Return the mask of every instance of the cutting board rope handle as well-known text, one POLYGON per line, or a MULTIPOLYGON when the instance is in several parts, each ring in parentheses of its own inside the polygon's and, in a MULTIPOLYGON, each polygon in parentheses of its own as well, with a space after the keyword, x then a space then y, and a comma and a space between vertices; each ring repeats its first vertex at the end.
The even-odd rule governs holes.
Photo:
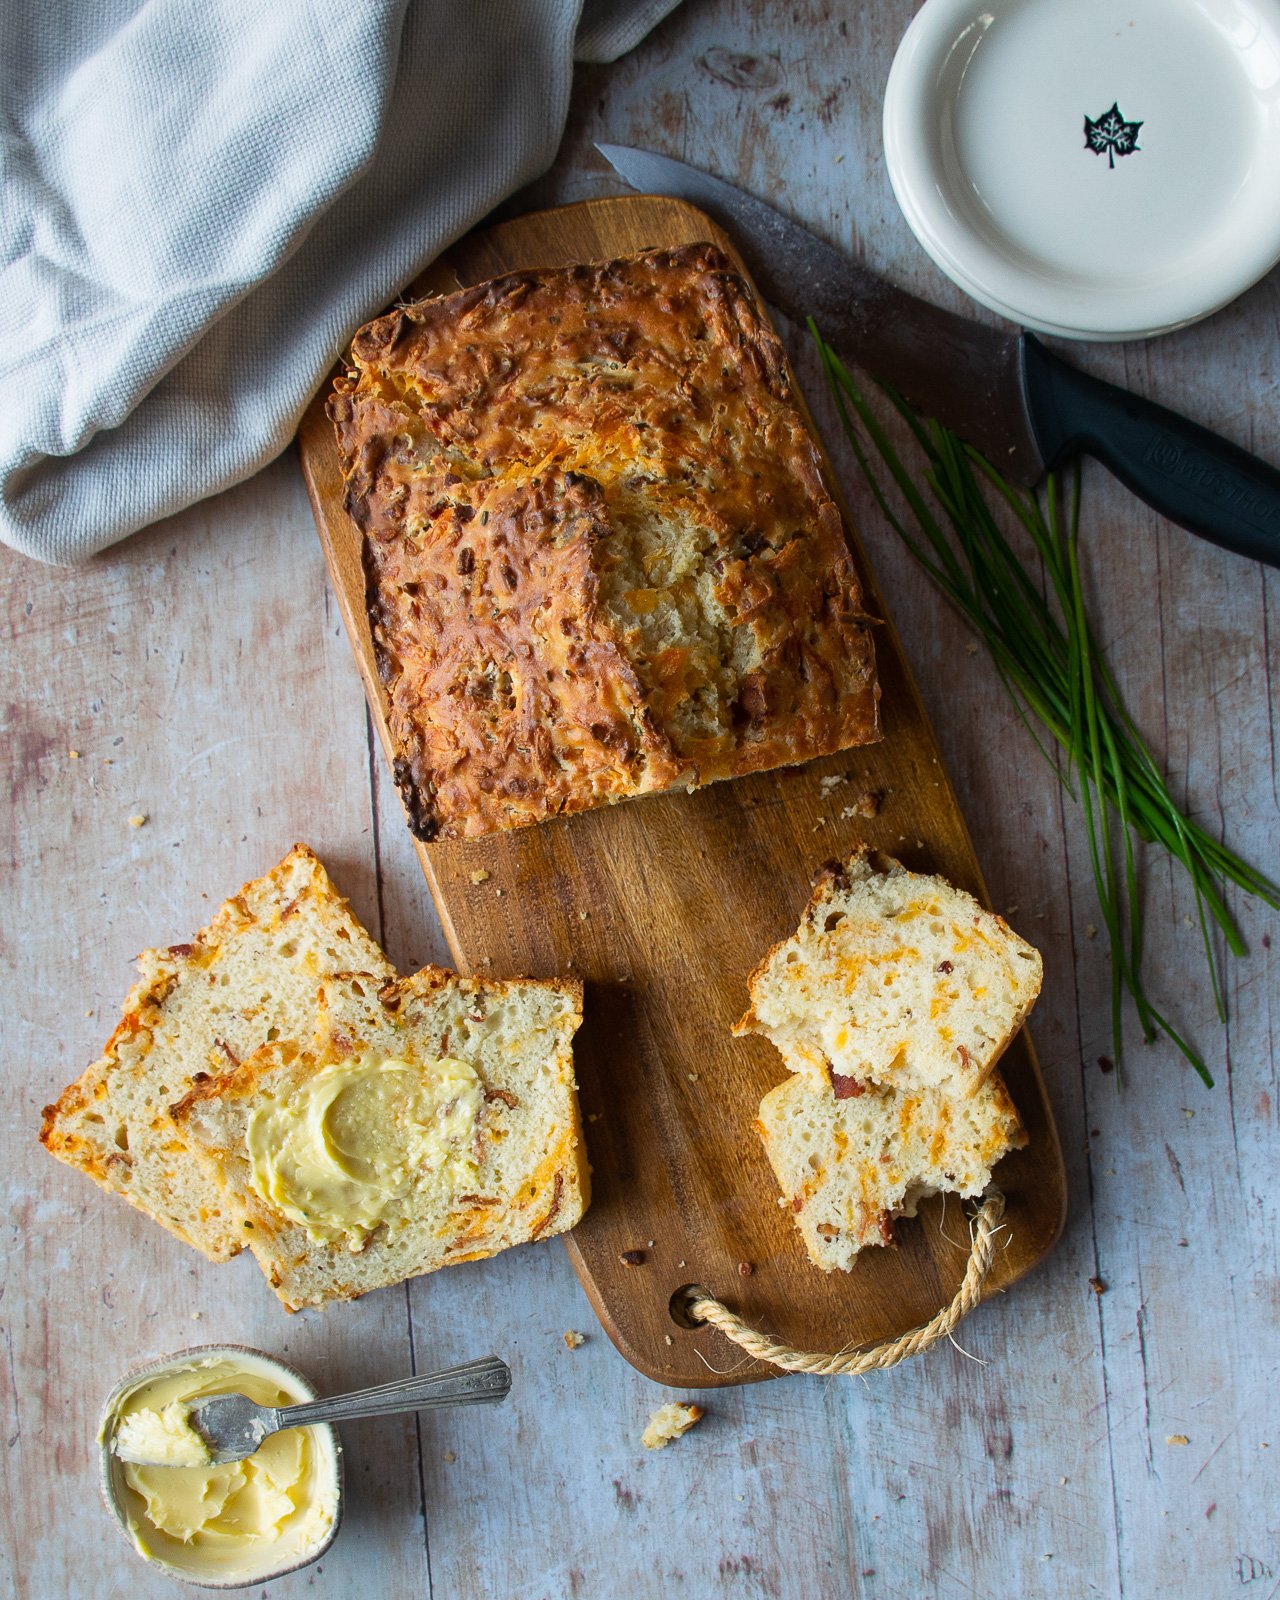
POLYGON ((992 1262, 1005 1208, 1005 1198, 997 1189, 988 1190, 971 1226, 972 1243, 965 1277, 954 1299, 930 1321, 900 1337, 867 1350, 833 1354, 800 1351, 780 1343, 752 1329, 719 1300, 704 1292, 691 1298, 686 1309, 692 1321, 711 1324, 753 1357, 790 1372, 855 1376, 894 1365, 921 1352, 948 1335, 980 1301, 982 1288, 992 1262))

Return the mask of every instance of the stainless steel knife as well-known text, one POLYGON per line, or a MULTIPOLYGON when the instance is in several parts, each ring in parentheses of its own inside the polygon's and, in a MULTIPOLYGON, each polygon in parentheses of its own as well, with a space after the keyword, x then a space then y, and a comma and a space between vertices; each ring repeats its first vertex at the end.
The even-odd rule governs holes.
POLYGON ((599 144, 597 148, 629 186, 641 192, 673 196, 695 205, 729 230, 762 294, 794 318, 812 317, 829 344, 904 395, 920 413, 935 418, 975 445, 1008 479, 1028 487, 1075 452, 1093 455, 1152 507, 1189 530, 1233 552, 1280 567, 1280 471, 1177 413, 1074 369, 1028 332, 985 326, 931 305, 885 281, 768 205, 734 186, 675 159, 627 147, 599 144))

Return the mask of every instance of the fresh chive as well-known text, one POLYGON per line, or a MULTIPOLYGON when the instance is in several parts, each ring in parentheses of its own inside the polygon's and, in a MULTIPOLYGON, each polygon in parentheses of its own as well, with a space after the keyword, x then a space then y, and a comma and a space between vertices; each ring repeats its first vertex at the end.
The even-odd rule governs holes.
POLYGON ((1067 790, 1081 803, 1092 875, 1110 946, 1113 1051, 1120 1064, 1124 996, 1132 1001, 1147 1042, 1164 1033, 1210 1087, 1214 1081, 1200 1054, 1150 1001, 1142 978, 1143 941, 1135 838, 1163 848, 1190 877, 1218 1016, 1227 1017, 1211 928, 1221 932, 1228 955, 1243 956, 1246 947, 1224 899, 1226 882, 1280 910, 1280 888, 1188 818, 1175 801, 1123 700, 1087 617, 1079 561, 1080 476, 1073 472, 1065 517, 1061 479, 1050 473, 1040 496, 1012 486, 989 461, 935 421, 921 419, 890 388, 883 391, 914 441, 922 466, 910 471, 852 376, 809 321, 845 434, 880 510, 903 543, 982 638, 1019 715, 1067 790), (991 498, 1011 514, 1035 550, 1044 582, 1043 590, 1000 527, 991 498), (908 509, 908 521, 899 516, 873 462, 872 451, 908 509))

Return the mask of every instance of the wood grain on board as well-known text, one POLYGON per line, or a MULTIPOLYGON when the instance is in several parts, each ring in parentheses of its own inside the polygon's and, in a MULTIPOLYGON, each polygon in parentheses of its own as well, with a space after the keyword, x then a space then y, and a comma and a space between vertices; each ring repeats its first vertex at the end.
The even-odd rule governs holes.
MULTIPOLYGON (((586 1017, 575 1051, 594 1180, 593 1205, 566 1243, 593 1305, 615 1345, 639 1371, 674 1386, 716 1386, 773 1376, 775 1369, 751 1362, 725 1365, 726 1345, 717 1332, 684 1327, 671 1314, 672 1297, 691 1283, 709 1288, 755 1325, 802 1349, 833 1350, 892 1337, 929 1318, 955 1292, 969 1248, 960 1209, 931 1200, 891 1250, 866 1252, 851 1274, 823 1274, 810 1264, 750 1125, 761 1095, 786 1076, 774 1050, 762 1040, 734 1040, 728 1030, 746 1006, 745 977, 768 946, 794 929, 817 867, 861 840, 984 895, 972 845, 892 626, 886 621, 876 634, 885 736, 882 743, 795 768, 621 805, 483 840, 417 846, 454 960, 462 971, 549 976, 574 971, 587 983, 586 1017), (884 797, 873 819, 846 816, 867 792, 884 797), (621 1255, 642 1250, 643 1265, 625 1266, 621 1255)), ((447 291, 508 270, 609 258, 645 248, 710 239, 735 256, 732 244, 704 215, 678 201, 625 196, 520 217, 464 239, 413 286, 414 294, 447 291)), ((1006 1287, 1046 1254, 1062 1226, 1066 1192, 1062 1160, 1034 1054, 1024 1036, 1005 1058, 1006 1077, 1030 1135, 1029 1148, 1007 1158, 996 1174, 1007 1199, 1008 1240, 989 1276, 988 1292, 1006 1287)), ((339 465, 321 395, 299 430, 302 464, 338 600, 358 659, 374 721, 386 747, 384 704, 367 627, 359 533, 342 509, 339 465)), ((875 612, 886 615, 855 538, 851 539, 875 612)))

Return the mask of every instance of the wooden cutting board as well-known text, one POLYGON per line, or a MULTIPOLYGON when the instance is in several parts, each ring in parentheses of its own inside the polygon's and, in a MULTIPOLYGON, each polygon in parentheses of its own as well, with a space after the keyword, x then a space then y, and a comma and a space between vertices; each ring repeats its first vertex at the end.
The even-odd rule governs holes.
MULTIPOLYGON (((866 1250, 851 1274, 825 1274, 810 1264, 751 1125, 760 1097, 786 1076, 774 1049, 762 1039, 734 1040, 728 1029, 747 1006, 746 976, 769 945, 793 931, 820 863, 846 852, 858 838, 986 897, 973 848, 892 624, 876 630, 884 729, 883 743, 804 766, 616 806, 495 838, 416 847, 459 970, 497 976, 579 974, 586 982, 585 1020, 574 1048, 594 1181, 591 1209, 565 1242, 595 1310, 616 1347, 640 1372, 675 1387, 715 1387, 774 1376, 711 1329, 683 1327, 671 1311, 673 1296, 691 1283, 706 1286, 755 1326, 796 1347, 831 1352, 896 1336, 931 1317, 955 1292, 967 1258, 968 1232, 958 1204, 927 1201, 918 1221, 901 1223, 895 1248, 866 1250), (874 819, 841 816, 868 793, 885 797, 874 819), (620 1255, 638 1249, 644 1263, 627 1267, 620 1255)), ((502 223, 463 239, 412 286, 410 296, 449 291, 509 270, 610 258, 647 248, 711 239, 737 259, 732 243, 703 213, 670 198, 628 197, 589 202, 502 223)), ((1005 1073, 1031 1142, 998 1167, 1009 1231, 985 1291, 1005 1289, 1050 1250, 1065 1217, 1065 1177, 1058 1143, 1031 1044, 1024 1035, 1005 1057, 1005 1073)), ((384 705, 365 614, 359 533, 342 509, 339 465, 321 394, 303 421, 299 437, 302 462, 329 570, 385 747, 384 705)), ((874 612, 887 615, 852 530, 851 541, 874 612)), ((832 496, 843 503, 827 461, 832 496)))

